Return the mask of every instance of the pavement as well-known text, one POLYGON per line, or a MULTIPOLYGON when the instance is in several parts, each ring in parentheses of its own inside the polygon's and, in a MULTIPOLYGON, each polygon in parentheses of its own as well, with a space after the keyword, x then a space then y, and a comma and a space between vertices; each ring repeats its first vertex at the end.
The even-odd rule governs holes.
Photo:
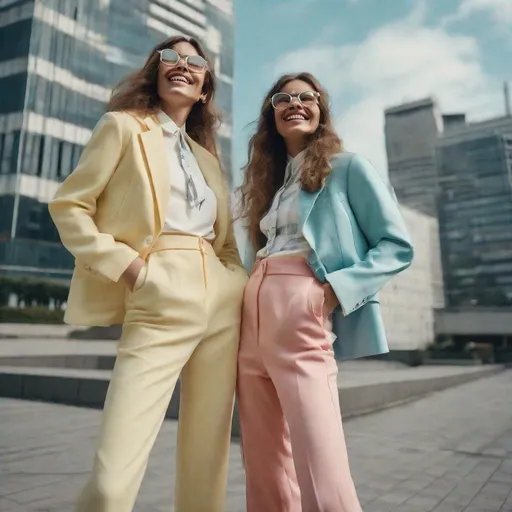
MULTIPOLYGON (((345 430, 354 478, 365 512, 512 512, 512 370, 428 395, 422 399, 397 407, 351 419, 345 422, 345 430)), ((91 468, 94 446, 100 419, 101 411, 59 405, 0 398, 0 512, 72 512, 73 503, 91 468)), ((152 453, 135 512, 169 512, 172 508, 177 422, 168 419, 164 424, 152 453)), ((239 444, 232 442, 226 512, 244 512, 244 478, 239 444)))

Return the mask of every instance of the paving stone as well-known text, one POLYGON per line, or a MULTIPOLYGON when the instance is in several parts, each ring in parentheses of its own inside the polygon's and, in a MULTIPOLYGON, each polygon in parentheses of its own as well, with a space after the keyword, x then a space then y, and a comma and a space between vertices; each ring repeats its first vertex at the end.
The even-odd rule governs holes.
MULTIPOLYGON (((512 512, 512 371, 431 395, 420 401, 345 422, 345 430, 354 478, 365 512, 512 512)), ((7 399, 2 399, 0 405, 0 512, 72 512, 74 501, 90 471, 101 412, 96 410, 7 399)), ((135 512, 171 512, 175 465, 177 423, 166 420, 152 453, 135 512)), ((226 512, 245 512, 245 486, 239 444, 232 443, 226 512)))
POLYGON ((11 500, 0 498, 0 511, 3 512, 26 512, 26 509, 21 505, 11 500))

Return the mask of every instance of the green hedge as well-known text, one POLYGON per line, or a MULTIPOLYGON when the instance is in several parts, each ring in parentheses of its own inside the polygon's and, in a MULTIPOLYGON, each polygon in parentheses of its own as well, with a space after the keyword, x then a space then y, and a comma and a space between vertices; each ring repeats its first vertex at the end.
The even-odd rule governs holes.
POLYGON ((62 324, 63 322, 64 311, 59 309, 51 310, 45 307, 14 308, 0 307, 0 323, 21 323, 44 324, 62 324))
POLYGON ((23 300, 28 307, 34 303, 40 306, 49 306, 50 299, 54 299, 56 307, 58 307, 67 300, 69 290, 67 285, 53 283, 39 279, 29 278, 22 278, 0 277, 0 307, 7 305, 8 301, 9 295, 13 293, 17 296, 19 300, 23 300))

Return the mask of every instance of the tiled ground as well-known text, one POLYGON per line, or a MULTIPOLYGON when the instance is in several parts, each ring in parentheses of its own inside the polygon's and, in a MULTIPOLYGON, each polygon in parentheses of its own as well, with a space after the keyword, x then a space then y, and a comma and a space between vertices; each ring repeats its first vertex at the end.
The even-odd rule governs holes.
MULTIPOLYGON (((348 421, 345 426, 354 475, 365 512, 512 512, 512 370, 499 375, 436 394, 414 403, 348 421)), ((0 400, 0 512, 70 512, 74 500, 90 469, 94 442, 100 415, 99 411, 10 400, 0 400)), ((157 442, 136 508, 137 512, 170 512, 172 502, 176 423, 166 422, 157 442)), ((244 480, 238 445, 233 443, 228 491, 228 512, 244 512, 244 480)))

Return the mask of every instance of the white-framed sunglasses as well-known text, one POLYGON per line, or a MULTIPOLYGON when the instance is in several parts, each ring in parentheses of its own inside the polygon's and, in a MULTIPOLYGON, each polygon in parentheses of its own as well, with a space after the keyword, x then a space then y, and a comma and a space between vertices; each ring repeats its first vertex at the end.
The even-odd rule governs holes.
POLYGON ((292 95, 287 93, 281 92, 274 94, 271 99, 271 103, 274 109, 278 111, 286 110, 292 102, 293 98, 297 98, 300 104, 305 107, 310 107, 316 104, 320 97, 320 93, 313 91, 304 91, 298 94, 292 95))
POLYGON ((179 54, 179 53, 172 49, 165 49, 156 51, 160 54, 160 62, 168 66, 173 67, 177 65, 182 59, 184 62, 188 69, 192 73, 201 73, 205 71, 208 63, 206 59, 199 55, 193 55, 183 56, 179 54))

